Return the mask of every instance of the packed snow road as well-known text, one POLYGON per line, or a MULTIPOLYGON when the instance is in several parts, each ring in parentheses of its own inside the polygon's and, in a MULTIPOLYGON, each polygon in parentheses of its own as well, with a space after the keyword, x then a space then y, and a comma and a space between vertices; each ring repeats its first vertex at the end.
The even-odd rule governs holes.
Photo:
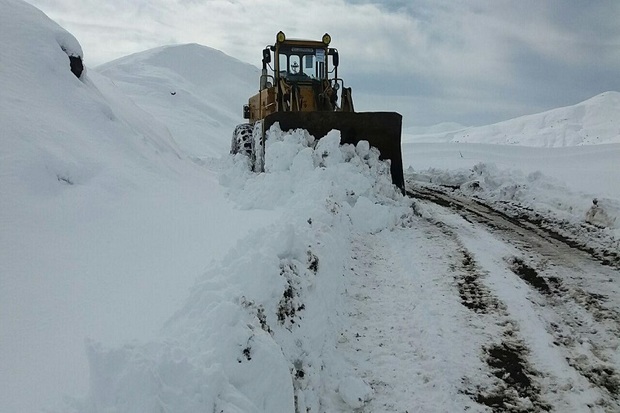
POLYGON ((416 198, 416 213, 400 228, 355 239, 350 269, 357 276, 347 290, 351 323, 340 339, 340 349, 374 391, 372 395, 359 391, 360 401, 367 400, 363 412, 430 412, 461 411, 533 412, 540 411, 577 412, 589 411, 620 412, 620 312, 620 292, 617 282, 620 271, 607 261, 580 250, 531 223, 514 220, 480 203, 454 197, 448 192, 409 184, 409 195, 416 198))

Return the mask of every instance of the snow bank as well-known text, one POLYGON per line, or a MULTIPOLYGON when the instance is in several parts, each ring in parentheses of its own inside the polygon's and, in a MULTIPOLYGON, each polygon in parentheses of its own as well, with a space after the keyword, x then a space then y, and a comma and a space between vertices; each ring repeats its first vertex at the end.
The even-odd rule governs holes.
POLYGON ((3 46, 0 51, 3 68, 0 84, 3 93, 0 102, 0 123, 3 127, 2 140, 4 153, 21 153, 22 158, 3 157, 3 169, 11 171, 10 175, 26 180, 25 184, 35 190, 61 188, 65 185, 79 185, 98 178, 103 180, 112 175, 118 176, 125 175, 114 170, 125 163, 134 164, 136 158, 147 158, 160 165, 165 153, 173 159, 179 157, 176 145, 165 127, 119 94, 109 83, 97 76, 91 77, 87 71, 78 79, 71 73, 68 55, 82 55, 81 47, 74 37, 48 18, 37 9, 20 0, 3 0, 0 4, 0 24, 2 28, 3 46), (47 135, 46 141, 37 141, 38 136, 47 135))
MULTIPOLYGON (((573 190, 564 183, 539 171, 526 173, 521 170, 500 168, 492 163, 479 162, 469 169, 459 168, 452 170, 431 168, 424 171, 414 171, 411 167, 407 173, 409 178, 416 181, 451 187, 466 195, 499 205, 507 205, 524 210, 528 209, 536 214, 558 221, 564 221, 579 226, 585 223, 596 226, 606 234, 616 239, 620 239, 620 200, 616 198, 600 197, 595 192, 590 194, 573 190)), ((592 190, 596 191, 597 182, 592 182, 592 190)))
POLYGON ((253 228, 270 224, 276 215, 257 211, 243 214, 245 225, 231 224, 222 232, 222 221, 238 222, 240 213, 224 198, 211 164, 200 167, 181 155, 165 124, 138 107, 107 78, 88 68, 79 79, 70 71, 69 55, 84 55, 75 38, 34 7, 20 0, 0 0, 0 90, 0 332, 0 409, 4 412, 35 412, 55 405, 66 393, 81 396, 88 391, 88 367, 83 344, 87 336, 110 345, 151 337, 185 298, 190 285, 212 259, 218 259, 253 228))
POLYGON ((22 75, 24 64, 33 64, 32 69, 42 65, 38 70, 46 70, 54 65, 56 70, 63 68, 69 71, 69 56, 84 58, 83 50, 75 37, 48 18, 44 13, 25 2, 17 0, 1 0, 0 5, 0 22, 3 28, 3 46, 7 58, 3 60, 3 69, 13 71, 17 71, 16 76, 22 75), (24 43, 29 45, 25 48, 19 47, 24 43), (21 66, 22 70, 17 70, 21 66))
POLYGON ((352 233, 389 230, 411 211, 409 203, 391 183, 387 165, 378 159, 378 153, 365 143, 340 147, 338 131, 316 142, 305 130, 283 132, 275 125, 269 133, 266 160, 266 173, 256 175, 246 170, 243 155, 237 155, 222 173, 221 181, 228 188, 229 196, 245 209, 265 208, 282 210, 282 221, 248 235, 219 263, 215 265, 198 280, 185 304, 165 325, 158 340, 142 345, 108 349, 96 344, 89 345, 91 373, 91 398, 79 408, 83 411, 147 412, 161 411, 293 412, 346 411, 360 407, 372 393, 335 352, 344 311, 341 297, 347 282, 352 233))

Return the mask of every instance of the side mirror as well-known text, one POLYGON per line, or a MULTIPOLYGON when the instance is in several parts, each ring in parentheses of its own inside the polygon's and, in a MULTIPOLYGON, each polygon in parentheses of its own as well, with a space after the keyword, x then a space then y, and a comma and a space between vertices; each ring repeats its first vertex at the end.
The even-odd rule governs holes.
POLYGON ((339 55, 337 50, 333 50, 331 54, 332 54, 332 59, 334 67, 338 67, 339 63, 339 55))
POLYGON ((271 54, 269 48, 265 48, 263 51, 263 63, 266 64, 270 63, 271 61, 271 54))

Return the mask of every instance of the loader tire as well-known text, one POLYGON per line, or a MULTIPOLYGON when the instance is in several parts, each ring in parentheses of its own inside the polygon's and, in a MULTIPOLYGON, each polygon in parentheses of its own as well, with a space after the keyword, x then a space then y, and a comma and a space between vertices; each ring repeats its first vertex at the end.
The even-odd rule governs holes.
POLYGON ((244 124, 237 125, 233 133, 231 144, 231 148, 230 153, 234 155, 239 153, 247 156, 251 161, 253 158, 253 125, 248 123, 244 124))

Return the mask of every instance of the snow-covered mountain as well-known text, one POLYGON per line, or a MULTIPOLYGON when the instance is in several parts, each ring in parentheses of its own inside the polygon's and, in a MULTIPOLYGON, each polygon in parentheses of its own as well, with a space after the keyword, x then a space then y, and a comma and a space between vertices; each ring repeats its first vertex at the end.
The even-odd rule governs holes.
MULTIPOLYGON (((361 378, 357 363, 372 363, 358 353, 360 331, 350 326, 350 297, 362 303, 370 293, 359 282, 370 270, 388 277, 397 264, 408 271, 411 249, 442 259, 446 251, 420 248, 426 237, 411 226, 417 211, 391 186, 386 167, 367 146, 339 147, 337 132, 316 143, 307 133, 273 131, 268 142, 267 172, 259 175, 248 173, 243 157, 228 157, 231 130, 241 121, 241 106, 256 88, 258 69, 199 44, 166 46, 123 58, 94 69, 88 67, 79 79, 70 72, 68 54, 83 55, 77 40, 35 8, 20 0, 0 0, 2 36, 0 87, 0 412, 99 412, 208 411, 269 412, 298 410, 356 412, 373 397, 373 387, 361 378), (391 252, 394 266, 375 265, 375 249, 366 241, 376 234, 382 250, 391 252), (359 293, 349 292, 349 286, 357 280, 359 293)), ((575 223, 583 222, 595 196, 611 215, 605 230, 618 236, 620 200, 617 184, 619 144, 564 148, 529 148, 492 144, 498 135, 489 130, 483 145, 403 143, 404 161, 410 178, 474 188, 501 202, 517 202, 575 223)), ((478 406, 463 392, 446 395, 448 375, 426 376, 447 353, 459 360, 446 341, 436 349, 436 336, 427 332, 437 327, 433 314, 452 314, 452 304, 429 296, 419 309, 433 305, 433 313, 420 313, 408 349, 422 349, 424 362, 405 393, 420 403, 445 412, 455 406, 478 406)), ((617 109, 617 92, 598 96, 581 110, 558 109, 556 120, 592 131, 614 143, 615 123, 607 120, 617 109)), ((543 130, 557 142, 565 137, 564 129, 513 119, 533 139, 543 130)), ((426 298, 415 277, 410 283, 416 294, 402 294, 426 298)), ((383 364, 376 369, 393 374, 383 364)), ((442 125, 442 134, 455 125, 442 125)), ((456 331, 449 323, 444 331, 456 331)))
POLYGON ((415 130, 406 131, 405 142, 425 142, 432 143, 443 142, 478 143, 512 145, 539 147, 560 147, 620 143, 620 92, 610 91, 598 95, 575 105, 559 108, 536 114, 528 115, 486 126, 463 128, 459 128, 454 125, 448 130, 444 128, 437 130, 415 130))
POLYGON ((424 127, 414 126, 407 127, 403 129, 403 133, 407 135, 436 135, 449 132, 459 131, 467 127, 455 122, 444 122, 442 123, 424 127))
POLYGON ((196 44, 165 46, 124 57, 98 67, 94 70, 113 80, 116 85, 139 106, 166 124, 181 149, 194 156, 220 156, 230 148, 230 139, 234 125, 242 122, 242 106, 252 94, 257 92, 260 72, 256 67, 239 61, 211 48, 196 44))

